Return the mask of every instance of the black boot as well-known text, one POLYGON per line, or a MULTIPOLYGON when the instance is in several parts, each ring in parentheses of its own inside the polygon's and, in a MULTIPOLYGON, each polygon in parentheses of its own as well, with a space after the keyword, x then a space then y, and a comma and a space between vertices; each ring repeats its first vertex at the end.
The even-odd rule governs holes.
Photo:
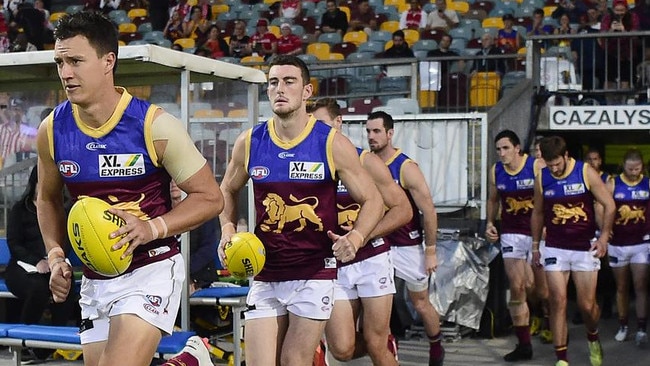
POLYGON ((525 345, 517 344, 516 348, 511 353, 504 355, 504 360, 508 362, 514 362, 526 360, 531 360, 533 353, 531 344, 525 345))

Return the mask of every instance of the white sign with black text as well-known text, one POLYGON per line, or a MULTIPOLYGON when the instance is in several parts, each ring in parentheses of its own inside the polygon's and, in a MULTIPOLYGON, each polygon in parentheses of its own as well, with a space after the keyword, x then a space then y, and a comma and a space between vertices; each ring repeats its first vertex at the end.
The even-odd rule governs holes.
POLYGON ((622 105, 618 106, 550 106, 550 120, 549 129, 554 130, 625 130, 650 129, 650 105, 639 105, 637 106, 622 105))

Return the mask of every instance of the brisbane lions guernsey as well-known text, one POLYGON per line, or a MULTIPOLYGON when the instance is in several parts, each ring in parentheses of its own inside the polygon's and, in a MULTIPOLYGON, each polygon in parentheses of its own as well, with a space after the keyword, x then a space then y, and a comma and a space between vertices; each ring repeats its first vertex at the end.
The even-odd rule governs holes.
POLYGON ((405 225, 385 237, 385 240, 392 246, 408 246, 421 245, 423 240, 422 229, 420 218, 420 213, 409 191, 405 189, 402 183, 401 171, 405 163, 410 162, 415 163, 406 155, 402 153, 400 148, 395 153, 386 163, 393 178, 404 190, 410 203, 412 209, 413 215, 412 219, 405 225))
POLYGON ((648 177, 642 176, 641 180, 634 184, 627 182, 622 174, 614 178, 614 189, 613 196, 616 206, 616 213, 613 228, 613 235, 610 241, 610 245, 623 246, 634 245, 650 242, 650 214, 648 211, 650 199, 650 181, 648 177))
MULTIPOLYGON (((352 199, 347 189, 339 179, 337 191, 337 196, 336 200, 338 212, 338 226, 335 232, 340 235, 344 235, 349 232, 341 227, 344 226, 352 226, 356 220, 360 207, 358 203, 352 199)), ((362 247, 358 250, 354 259, 346 263, 338 262, 338 266, 344 266, 359 262, 366 259, 388 251, 390 250, 390 246, 387 246, 383 238, 375 238, 362 247)), ((357 147, 357 151, 362 162, 365 156, 369 152, 357 147)))
POLYGON ((317 120, 312 116, 301 134, 291 141, 282 141, 275 132, 273 119, 252 128, 247 138, 246 168, 253 182, 256 217, 255 233, 266 246, 266 261, 263 269, 254 279, 269 282, 315 279, 335 279, 337 271, 332 249, 333 241, 327 237, 327 230, 334 230, 338 227, 336 203, 337 182, 331 146, 336 130, 317 120))
MULTIPOLYGON (((62 178, 71 195, 73 203, 83 196, 91 196, 104 200, 114 207, 128 212, 144 220, 148 220, 164 214, 171 209, 170 190, 170 177, 164 168, 155 164, 152 158, 155 154, 151 132, 154 113, 158 108, 145 101, 132 97, 126 90, 122 90, 122 96, 114 113, 108 121, 99 129, 90 128, 80 121, 76 106, 67 101, 54 108, 53 117, 48 126, 48 136, 50 136, 50 151, 62 178)), ((168 258, 178 253, 178 242, 173 236, 138 246, 135 250, 132 263, 125 273, 130 272, 139 267, 168 258)), ((86 278, 99 279, 106 278, 83 266, 83 271, 86 278)))
POLYGON ((550 247, 580 251, 588 251, 591 245, 589 241, 593 238, 596 228, 594 209, 594 198, 585 177, 587 165, 571 158, 566 161, 565 174, 561 177, 554 177, 548 168, 543 168, 541 172, 541 188, 544 199, 544 221, 546 228, 546 246, 550 247))
POLYGON ((496 188, 499 193, 502 208, 501 215, 501 232, 527 235, 531 236, 530 222, 533 206, 533 200, 534 182, 536 173, 534 168, 535 158, 524 154, 522 165, 513 171, 509 170, 502 162, 497 162, 492 173, 496 184, 496 188))

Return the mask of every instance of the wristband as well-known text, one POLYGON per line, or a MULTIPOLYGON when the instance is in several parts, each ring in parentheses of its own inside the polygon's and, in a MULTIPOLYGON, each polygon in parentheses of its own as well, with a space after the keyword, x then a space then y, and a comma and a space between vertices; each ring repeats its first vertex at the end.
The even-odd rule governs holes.
POLYGON ((360 246, 364 246, 363 245, 365 242, 365 236, 362 235, 358 230, 354 229, 348 233, 348 235, 354 233, 355 233, 361 238, 361 242, 360 246))
POLYGON ((158 239, 159 234, 158 230, 156 226, 153 222, 153 220, 149 220, 147 221, 150 227, 152 234, 153 239, 151 240, 155 240, 158 239))
POLYGON ((63 250, 60 246, 56 246, 48 251, 47 256, 48 261, 51 260, 49 259, 55 255, 53 254, 57 254, 57 253, 61 255, 61 257, 65 257, 65 254, 63 250))
POLYGON ((162 232, 162 236, 159 238, 166 238, 168 233, 168 228, 166 223, 163 217, 162 216, 158 216, 157 218, 156 216, 156 220, 159 220, 163 229, 162 232))
POLYGON ((432 245, 430 246, 425 246, 425 251, 432 249, 435 251, 436 247, 436 245, 432 245))
POLYGON ((53 269, 53 268, 57 263, 66 262, 65 258, 63 257, 55 257, 51 259, 48 259, 48 266, 51 272, 53 269))

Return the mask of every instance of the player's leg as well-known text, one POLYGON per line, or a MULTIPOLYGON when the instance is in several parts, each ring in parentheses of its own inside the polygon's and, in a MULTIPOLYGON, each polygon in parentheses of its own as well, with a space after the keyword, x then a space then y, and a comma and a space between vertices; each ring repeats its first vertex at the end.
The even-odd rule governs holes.
MULTIPOLYGON (((246 349, 245 356, 247 365, 274 366, 280 364, 280 357, 282 346, 287 329, 288 323, 288 315, 281 315, 274 317, 266 317, 250 319, 247 316, 246 323, 245 339, 246 349)), ((313 359, 313 352, 316 348, 315 344, 310 351, 311 358, 313 359)))
POLYGON ((567 328, 566 315, 567 293, 567 287, 569 276, 569 271, 563 271, 557 270, 555 271, 546 271, 547 282, 549 289, 549 308, 550 312, 549 317, 551 330, 553 334, 553 342, 557 359, 567 361, 567 328))
POLYGON ((82 345, 83 358, 84 366, 95 366, 99 365, 99 360, 102 354, 107 342, 105 341, 97 341, 99 342, 88 343, 82 345))
POLYGON ((340 361, 348 361, 355 357, 355 350, 364 342, 357 342, 357 333, 356 326, 361 304, 358 298, 351 300, 339 299, 335 300, 331 316, 325 327, 325 333, 327 341, 328 350, 333 357, 340 361))
POLYGON ((138 316, 130 314, 123 314, 111 317, 110 324, 109 337, 99 361, 98 366, 107 366, 115 364, 115 360, 120 360, 120 365, 131 366, 141 366, 150 364, 162 335, 159 329, 138 316))
MULTIPOLYGON (((632 263, 630 266, 635 292, 635 305, 637 320, 637 332, 635 336, 635 341, 638 346, 643 346, 648 342, 648 338, 646 330, 647 322, 647 298, 648 294, 647 290, 648 284, 648 277, 649 269, 647 263, 632 263)), ((647 251, 644 256, 647 261, 647 251)))
POLYGON ((393 294, 374 297, 365 297, 361 299, 363 310, 363 335, 368 353, 372 360, 373 365, 398 365, 395 357, 387 347, 387 341, 390 331, 390 316, 393 294))
POLYGON ((621 342, 626 340, 628 334, 629 304, 630 268, 628 264, 622 265, 614 264, 610 262, 616 285, 616 304, 619 323, 619 329, 615 337, 617 341, 621 342))
MULTIPOLYGON (((325 327, 325 320, 312 319, 296 315, 290 312, 287 331, 282 346, 280 364, 284 366, 302 366, 311 364, 313 359, 314 351, 318 345, 325 327)), ((250 346, 247 341, 246 347, 248 351, 250 346)), ((259 365, 256 363, 249 363, 252 365, 259 365)))
POLYGON ((575 259, 572 263, 572 272, 571 276, 576 288, 577 305, 580 310, 586 328, 590 360, 593 366, 598 366, 602 365, 603 354, 599 336, 598 324, 600 317, 600 310, 596 298, 596 292, 598 273, 600 266, 600 259, 593 256, 592 252, 574 252, 573 256, 575 259))

